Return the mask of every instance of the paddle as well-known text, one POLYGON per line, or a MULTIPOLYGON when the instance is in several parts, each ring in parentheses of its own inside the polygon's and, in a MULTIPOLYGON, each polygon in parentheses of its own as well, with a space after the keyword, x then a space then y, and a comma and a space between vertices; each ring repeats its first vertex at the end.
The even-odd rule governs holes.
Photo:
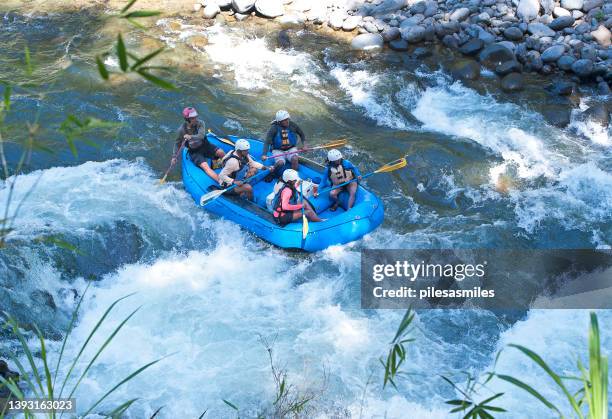
POLYGON ((339 140, 334 140, 326 144, 321 145, 313 147, 302 148, 295 151, 284 153, 277 154, 272 156, 262 156, 262 160, 280 157, 295 154, 319 149, 332 148, 336 148, 345 146, 349 141, 345 139, 337 139, 339 140))
MULTIPOLYGON (((234 184, 225 189, 215 190, 208 193, 204 195, 200 198, 200 205, 205 206, 206 204, 238 186, 237 184, 234 184)), ((271 170, 267 167, 260 172, 248 178, 244 179, 243 184, 249 182, 255 178, 261 175, 262 173, 271 170)))
MULTIPOLYGON (((371 176, 377 173, 381 173, 394 171, 404 167, 408 164, 405 157, 402 158, 395 160, 386 164, 382 166, 378 169, 362 176, 362 180, 371 176)), ((332 190, 340 188, 358 180, 359 179, 355 178, 341 184, 330 187, 318 192, 317 196, 318 195, 332 191, 332 190)))
POLYGON ((209 135, 210 134, 220 141, 233 147, 235 146, 234 142, 231 141, 231 140, 217 136, 215 133, 214 134, 210 128, 208 131, 209 135))
POLYGON ((170 172, 173 168, 174 167, 179 156, 186 143, 186 140, 184 140, 179 148, 172 158, 171 163, 169 167, 165 173, 162 179, 160 179, 159 184, 161 184, 165 183, 166 179, 170 172))
MULTIPOLYGON (((309 229, 307 217, 305 215, 304 203, 303 186, 303 182, 300 182, 300 192, 302 208, 301 207, 302 217, 302 242, 306 239, 308 232, 309 229)), ((303 247, 303 242, 302 245, 303 247)))

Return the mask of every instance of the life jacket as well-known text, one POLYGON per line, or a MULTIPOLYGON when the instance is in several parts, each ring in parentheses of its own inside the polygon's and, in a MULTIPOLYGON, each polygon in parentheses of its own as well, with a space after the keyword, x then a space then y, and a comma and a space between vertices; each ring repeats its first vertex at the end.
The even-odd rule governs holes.
POLYGON ((293 147, 297 144, 297 136, 295 132, 291 129, 289 127, 285 128, 277 124, 277 132, 273 140, 273 149, 285 151, 293 147))
POLYGON ((275 197, 273 207, 274 211, 280 216, 285 212, 282 208, 282 201, 281 199, 283 191, 287 188, 291 189, 292 193, 289 203, 292 204, 297 204, 298 196, 297 189, 285 183, 283 187, 279 190, 275 197))
POLYGON ((235 150, 232 150, 225 156, 222 162, 222 167, 225 167, 228 161, 233 158, 237 160, 239 164, 239 169, 232 173, 228 174, 229 177, 235 180, 243 180, 246 176, 246 174, 249 170, 249 161, 248 157, 241 157, 235 154, 235 150))
POLYGON ((328 163, 329 171, 328 175, 329 179, 333 185, 337 185, 351 180, 354 178, 353 170, 349 169, 348 170, 344 167, 345 165, 344 161, 341 161, 341 164, 337 166, 328 163))
MULTIPOLYGON (((183 122, 183 131, 187 134, 194 136, 198 134, 201 124, 199 121, 192 129, 187 122, 183 122)), ((187 141, 187 145, 190 150, 194 150, 201 147, 204 143, 205 140, 197 139, 193 138, 187 141)))

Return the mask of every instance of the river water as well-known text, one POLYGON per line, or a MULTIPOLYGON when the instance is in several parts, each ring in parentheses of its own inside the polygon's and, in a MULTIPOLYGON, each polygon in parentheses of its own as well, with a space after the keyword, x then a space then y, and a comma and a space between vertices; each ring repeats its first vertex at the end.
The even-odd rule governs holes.
MULTIPOLYGON (((612 243, 612 143, 610 131, 575 114, 565 130, 548 125, 539 111, 552 99, 543 88, 545 79, 532 78, 525 93, 510 96, 500 93, 487 73, 476 85, 454 82, 446 68, 452 58, 437 54, 423 61, 390 50, 369 57, 350 54, 343 45, 314 32, 293 30, 291 50, 278 50, 270 27, 253 25, 205 27, 177 19, 161 19, 147 35, 133 30, 129 43, 134 49, 168 45, 163 61, 178 68, 172 75, 180 90, 167 93, 135 77, 117 77, 111 86, 100 82, 93 60, 96 52, 108 47, 117 28, 89 15, 67 14, 29 16, 5 14, 0 32, 0 72, 3 78, 24 79, 18 65, 25 42, 32 50, 39 89, 16 89, 10 122, 22 124, 36 117, 54 154, 34 153, 25 174, 16 179, 16 203, 36 186, 19 213, 9 247, 0 255, 0 306, 24 323, 34 322, 56 343, 89 279, 95 279, 85 298, 77 326, 68 345, 68 358, 74 355, 108 305, 121 296, 137 293, 119 304, 111 322, 93 342, 99 345, 123 316, 142 306, 104 353, 76 396, 83 408, 112 385, 148 361, 171 355, 114 394, 104 409, 138 396, 129 417, 142 418, 164 405, 159 417, 197 417, 207 408, 209 417, 231 417, 233 412, 221 399, 232 401, 247 417, 268 408, 275 398, 274 385, 262 336, 272 343, 275 362, 288 371, 289 382, 318 396, 310 405, 318 417, 448 417, 445 401, 456 396, 440 374, 461 380, 460 372, 483 373, 492 366, 496 352, 507 343, 521 343, 539 352, 557 371, 573 371, 577 354, 586 354, 587 311, 530 311, 506 317, 476 310, 419 312, 406 368, 411 375, 399 381, 399 391, 381 388, 382 373, 378 358, 384 355, 403 313, 394 311, 364 311, 359 308, 359 254, 361 248, 608 248, 612 243), (183 189, 177 170, 163 187, 157 183, 168 162, 181 108, 194 104, 208 125, 218 132, 261 137, 277 109, 286 107, 314 143, 340 137, 351 139, 345 154, 365 171, 406 154, 409 164, 406 170, 369 179, 366 184, 384 200, 386 215, 383 225, 361 241, 312 254, 290 253, 268 245, 233 224, 199 210, 183 189), (114 133, 91 133, 99 148, 79 144, 79 157, 71 155, 56 128, 68 113, 122 122, 114 133), (80 254, 32 240, 43 235, 59 235, 80 248, 80 254)), ((548 380, 524 357, 507 349, 499 360, 497 369, 524 379, 562 406, 564 402, 548 380)), ((499 403, 513 413, 506 417, 549 417, 548 411, 520 391, 493 382, 492 389, 507 391, 499 403)), ((604 348, 612 349, 612 312, 600 311, 604 348)), ((15 342, 1 334, 0 353, 16 348, 15 342)), ((580 99, 580 107, 605 99, 587 94, 580 99)), ((7 199, 7 187, 0 189, 0 202, 7 199)))

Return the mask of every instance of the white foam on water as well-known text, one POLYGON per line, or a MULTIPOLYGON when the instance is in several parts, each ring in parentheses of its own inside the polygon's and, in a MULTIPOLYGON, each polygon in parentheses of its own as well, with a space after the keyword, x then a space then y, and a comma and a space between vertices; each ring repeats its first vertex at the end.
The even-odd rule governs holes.
MULTIPOLYGON (((8 235, 10 239, 24 238, 29 239, 45 234, 87 235, 97 226, 120 220, 126 220, 148 231, 156 231, 159 223, 177 227, 177 231, 188 229, 193 230, 196 226, 196 220, 189 215, 190 201, 184 192, 168 185, 159 185, 157 177, 142 160, 130 161, 116 159, 100 162, 88 162, 72 167, 56 167, 32 172, 27 174, 9 178, 3 185, 16 182, 9 213, 13 214, 23 200, 13 226, 15 230, 8 235)), ((4 206, 8 199, 9 191, 6 186, 0 189, 0 205, 4 206)))

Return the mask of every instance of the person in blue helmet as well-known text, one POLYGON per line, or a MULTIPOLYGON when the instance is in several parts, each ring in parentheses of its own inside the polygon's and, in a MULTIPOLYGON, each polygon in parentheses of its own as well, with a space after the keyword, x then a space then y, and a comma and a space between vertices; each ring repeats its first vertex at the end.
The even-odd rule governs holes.
MULTIPOLYGON (((276 114, 274 119, 267 133, 264 145, 264 155, 271 150, 272 155, 297 152, 298 140, 301 144, 301 148, 306 147, 306 137, 302 129, 294 122, 290 120, 290 114, 285 110, 279 110, 276 114)), ((291 167, 294 171, 298 169, 298 154, 294 153, 287 156, 281 156, 274 159, 274 172, 278 177, 288 158, 291 163, 291 167)), ((272 173, 265 181, 273 181, 272 173)))
MULTIPOLYGON (((321 190, 331 185, 333 186, 338 185, 356 178, 359 182, 362 178, 359 169, 349 161, 343 158, 342 153, 336 149, 331 149, 328 153, 326 170, 319 188, 321 190)), ((347 191, 349 195, 348 206, 346 210, 352 209, 354 203, 358 186, 357 182, 353 182, 340 188, 330 191, 330 198, 333 203, 329 211, 336 211, 339 205, 338 195, 343 191, 347 191)))

